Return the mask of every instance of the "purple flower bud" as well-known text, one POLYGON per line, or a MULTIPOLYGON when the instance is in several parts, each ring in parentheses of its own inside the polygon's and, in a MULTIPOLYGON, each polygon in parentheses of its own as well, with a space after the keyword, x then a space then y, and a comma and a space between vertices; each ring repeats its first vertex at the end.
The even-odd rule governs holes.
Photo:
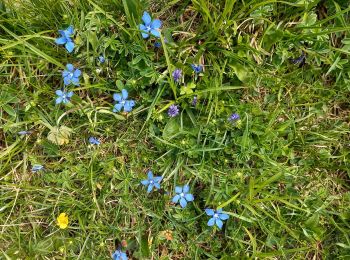
POLYGON ((170 106, 168 111, 168 115, 171 117, 174 117, 178 115, 179 114, 179 110, 178 106, 173 104, 173 105, 170 106))
POLYGON ((175 82, 179 82, 182 76, 182 70, 180 69, 176 69, 172 74, 173 78, 175 82))
POLYGON ((240 117, 237 113, 233 113, 229 118, 228 120, 231 122, 232 122, 236 121, 240 119, 240 117))

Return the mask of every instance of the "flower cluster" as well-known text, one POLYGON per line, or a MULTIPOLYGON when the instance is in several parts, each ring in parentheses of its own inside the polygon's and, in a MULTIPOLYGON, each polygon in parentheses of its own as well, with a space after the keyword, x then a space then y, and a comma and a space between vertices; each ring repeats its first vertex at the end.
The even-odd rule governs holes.
MULTIPOLYGON (((191 64, 192 71, 191 76, 193 82, 187 84, 186 82, 186 69, 175 68, 169 77, 172 87, 181 85, 182 83, 186 83, 182 88, 180 95, 185 95, 193 98, 190 104, 195 107, 198 101, 197 93, 193 91, 196 86, 196 82, 203 74, 204 68, 202 64, 191 64), (186 91, 182 91, 183 88, 187 88, 186 91)), ((69 104, 74 92, 69 90, 70 86, 80 86, 80 78, 82 73, 80 69, 74 67, 72 63, 68 63, 62 73, 63 83, 63 87, 55 92, 57 96, 55 102, 57 104, 69 104)), ((142 38, 147 39, 151 36, 157 38, 161 38, 161 32, 162 22, 158 19, 153 19, 148 12, 144 12, 142 16, 142 24, 138 25, 142 38)), ((131 112, 135 105, 135 100, 129 98, 129 92, 125 89, 121 89, 121 93, 114 93, 113 98, 114 102, 112 111, 116 113, 122 112, 127 113, 131 112)), ((190 186, 186 184, 182 186, 175 186, 173 196, 171 200, 172 205, 177 204, 184 210, 190 202, 194 203, 195 199, 194 195, 190 191, 190 186)), ((210 217, 207 223, 208 226, 215 226, 221 230, 225 220, 229 219, 229 215, 223 212, 222 208, 216 209, 207 209, 203 210, 210 217)), ((59 30, 60 37, 55 40, 58 45, 64 45, 68 53, 72 53, 75 46, 73 41, 74 29, 72 25, 65 30, 59 30)), ((152 171, 147 171, 147 179, 142 180, 141 184, 146 187, 147 193, 161 190, 162 176, 155 176, 152 171)), ((180 114, 181 106, 172 101, 167 112, 169 117, 173 118, 180 114)), ((61 213, 57 218, 57 225, 62 229, 67 229, 69 222, 67 213, 61 213)), ((112 258, 116 260, 123 260, 128 259, 127 254, 119 248, 113 253, 112 258)), ((101 145, 101 141, 97 137, 90 136, 87 141, 92 145, 89 147, 101 145)), ((240 121, 240 117, 236 112, 227 119, 231 122, 240 121)), ((41 165, 33 165, 32 172, 37 172, 45 168, 41 165)), ((100 55, 96 60, 101 65, 107 61, 104 56, 100 55)), ((162 44, 158 39, 152 44, 156 48, 160 48, 162 44)), ((22 131, 17 134, 25 135, 30 132, 22 131)), ((163 43, 167 42, 165 38, 163 43)))

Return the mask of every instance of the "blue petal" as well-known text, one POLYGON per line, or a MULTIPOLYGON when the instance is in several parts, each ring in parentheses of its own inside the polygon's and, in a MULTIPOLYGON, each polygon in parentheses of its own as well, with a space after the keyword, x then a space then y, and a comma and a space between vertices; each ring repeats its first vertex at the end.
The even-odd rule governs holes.
POLYGON ((74 93, 71 91, 67 93, 67 97, 69 97, 69 98, 73 96, 74 93))
POLYGON ((147 180, 143 180, 142 179, 141 184, 145 186, 149 184, 149 181, 147 180))
POLYGON ((66 38, 66 35, 64 30, 58 30, 58 31, 61 36, 62 37, 66 38))
POLYGON ((122 97, 125 101, 128 97, 128 93, 126 89, 122 89, 122 97))
POLYGON ((56 100, 56 104, 58 104, 62 103, 63 99, 62 97, 58 97, 56 100))
POLYGON ((144 24, 140 24, 139 27, 139 29, 143 32, 148 32, 149 31, 145 25, 144 24))
POLYGON ((160 189, 160 184, 156 182, 154 184, 155 188, 160 189))
POLYGON ((154 29, 158 29, 162 26, 162 22, 158 19, 154 19, 151 23, 151 28, 154 29))
POLYGON ((222 208, 218 208, 220 209, 216 209, 218 210, 215 212, 219 214, 223 212, 222 208))
POLYGON ((183 186, 183 191, 184 193, 188 193, 190 189, 189 187, 190 186, 186 184, 186 185, 183 186))
POLYGON ((72 25, 70 26, 65 30, 66 34, 68 34, 68 38, 69 37, 74 33, 74 29, 72 25))
POLYGON ((114 94, 113 95, 113 99, 116 101, 120 102, 122 99, 121 95, 116 93, 114 94))
POLYGON ((63 98, 63 103, 66 104, 70 102, 71 101, 67 98, 63 98))
POLYGON ((117 103, 119 104, 115 104, 114 107, 113 112, 120 112, 123 106, 121 105, 123 104, 117 103))
POLYGON ((215 218, 210 218, 208 222, 207 223, 208 226, 213 226, 215 223, 215 218))
POLYGON ((124 112, 131 112, 132 111, 132 107, 129 101, 126 101, 124 105, 124 112))
POLYGON ((180 204, 182 208, 186 207, 187 203, 186 199, 182 198, 180 200, 180 204))
POLYGON ((74 77, 71 79, 71 81, 74 85, 79 86, 80 85, 79 80, 78 78, 74 77))
POLYGON ((147 191, 149 194, 151 192, 154 186, 153 184, 149 184, 147 191))
POLYGON ((229 219, 229 215, 225 213, 221 213, 220 215, 219 213, 219 217, 221 220, 225 220, 229 219))
POLYGON ((182 193, 182 187, 178 186, 175 187, 175 192, 179 194, 182 193))
POLYGON ((57 38, 55 41, 56 44, 60 44, 61 45, 66 43, 67 41, 68 40, 64 37, 59 37, 61 38, 57 38))
POLYGON ((57 90, 55 91, 56 95, 60 96, 64 95, 63 94, 62 90, 57 90))
POLYGON ((71 41, 70 41, 66 43, 65 46, 66 50, 70 53, 73 51, 74 47, 74 43, 71 41))
POLYGON ((194 196, 193 195, 188 193, 189 194, 185 194, 185 199, 189 202, 194 200, 194 196))
POLYGON ((121 252, 121 260, 128 260, 128 258, 126 254, 127 253, 121 252))
POLYGON ((213 216, 215 213, 213 209, 205 209, 206 214, 209 216, 213 216))
POLYGON ((146 12, 143 13, 142 20, 146 26, 150 24, 151 22, 151 17, 148 12, 144 11, 146 12))
POLYGON ((151 34, 158 38, 160 38, 160 32, 158 30, 154 29, 152 29, 151 32, 151 34))
POLYGON ((162 179, 164 177, 158 176, 153 178, 154 181, 159 183, 162 179))
POLYGON ((178 203, 179 199, 180 199, 180 195, 175 195, 172 200, 173 203, 178 203))
POLYGON ((66 77, 70 75, 70 72, 66 70, 64 70, 62 74, 63 77, 66 77))
POLYGON ((69 72, 73 72, 74 68, 75 67, 71 64, 67 64, 66 67, 69 72))
POLYGON ((64 77, 64 85, 69 85, 71 83, 71 79, 67 76, 68 77, 64 77))
POLYGON ((149 180, 153 179, 153 172, 152 171, 148 171, 147 176, 149 180))
POLYGON ((76 69, 73 74, 75 78, 76 76, 77 78, 81 75, 81 71, 78 69, 76 69))
POLYGON ((143 38, 146 39, 150 36, 149 35, 148 33, 141 33, 143 38))
POLYGON ((147 32, 150 30, 147 30, 146 25, 145 27, 142 23, 141 25, 140 23, 139 28, 141 31, 143 39, 144 38, 148 38, 149 36, 149 34, 147 32))
POLYGON ((223 225, 223 222, 218 218, 216 218, 215 223, 216 221, 216 225, 217 225, 219 229, 221 229, 223 225))

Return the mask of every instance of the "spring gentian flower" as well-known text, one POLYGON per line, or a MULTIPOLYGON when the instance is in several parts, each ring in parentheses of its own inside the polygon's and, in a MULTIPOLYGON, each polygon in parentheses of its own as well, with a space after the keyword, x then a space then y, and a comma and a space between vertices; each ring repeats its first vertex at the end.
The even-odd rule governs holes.
POLYGON ((104 63, 105 61, 105 60, 104 56, 100 55, 102 56, 99 56, 99 61, 100 63, 104 63))
POLYGON ((61 35, 61 37, 55 40, 56 44, 62 45, 65 44, 65 47, 70 54, 72 52, 74 48, 74 44, 71 38, 71 37, 74 33, 74 31, 73 26, 69 26, 66 30, 59 30, 59 32, 61 35))
POLYGON ((90 137, 89 139, 89 143, 95 145, 99 145, 100 143, 100 142, 97 138, 93 137, 90 137))
POLYGON ((33 165, 33 166, 31 170, 33 173, 37 172, 43 169, 44 167, 44 166, 37 164, 33 165))
POLYGON ((127 260, 128 258, 125 252, 123 252, 120 250, 116 250, 113 254, 112 256, 113 260, 127 260))
POLYGON ((141 184, 145 186, 148 186, 147 191, 149 194, 152 190, 154 186, 156 189, 160 189, 160 182, 162 179, 162 177, 160 176, 155 176, 154 178, 152 171, 148 171, 147 175, 147 179, 141 181, 141 184))
POLYGON ((136 103, 132 100, 127 100, 128 96, 128 93, 126 89, 122 89, 122 93, 120 94, 116 94, 118 93, 113 94, 113 99, 119 103, 117 103, 114 105, 113 112, 120 112, 122 109, 123 107, 125 113, 126 112, 130 112, 135 104, 136 103))
POLYGON ((139 25, 139 29, 143 32, 141 32, 144 39, 148 38, 150 33, 156 37, 160 38, 160 34, 159 30, 162 25, 162 22, 158 19, 156 19, 152 20, 150 15, 148 12, 144 12, 142 17, 142 21, 145 23, 139 25))
POLYGON ((189 189, 189 185, 184 185, 183 187, 177 186, 175 187, 175 191, 176 195, 173 197, 172 201, 173 203, 177 203, 179 202, 181 207, 183 208, 186 207, 187 203, 192 201, 194 200, 194 196, 192 194, 188 193, 190 188, 189 189))
POLYGON ((240 119, 240 117, 237 113, 233 113, 229 118, 228 120, 231 122, 232 122, 236 121, 240 119))
POLYGON ((207 224, 208 226, 212 226, 216 224, 216 226, 220 229, 222 228, 223 224, 223 220, 227 220, 229 217, 229 215, 225 213, 222 213, 222 208, 221 208, 216 211, 212 209, 205 209, 205 211, 208 216, 212 216, 212 218, 210 218, 207 224))
POLYGON ((173 71, 172 75, 175 82, 179 82, 182 76, 182 71, 181 69, 177 69, 173 71))
POLYGON ((198 73, 202 72, 203 68, 203 66, 201 65, 191 64, 191 66, 194 71, 194 72, 198 74, 198 73))
POLYGON ((70 102, 70 98, 73 96, 73 92, 68 92, 60 90, 56 90, 56 94, 58 97, 56 99, 56 104, 58 104, 62 103, 66 104, 70 102))
POLYGON ((170 117, 174 117, 178 115, 179 113, 179 109, 177 105, 174 104, 170 106, 168 110, 168 114, 170 117))
POLYGON ((155 42, 154 45, 155 48, 160 48, 161 47, 161 43, 159 42, 155 42))
POLYGON ((74 66, 71 64, 67 64, 66 67, 67 69, 63 71, 62 75, 64 80, 64 85, 68 85, 71 83, 77 86, 79 86, 79 78, 81 74, 81 71, 78 69, 74 69, 74 66))

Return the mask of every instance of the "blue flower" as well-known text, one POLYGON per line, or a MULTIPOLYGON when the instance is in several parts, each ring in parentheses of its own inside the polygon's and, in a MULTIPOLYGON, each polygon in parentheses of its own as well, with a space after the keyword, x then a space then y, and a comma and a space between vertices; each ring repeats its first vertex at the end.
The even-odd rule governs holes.
POLYGON ((73 92, 72 91, 68 92, 60 90, 56 90, 56 96, 57 94, 58 98, 56 98, 56 105, 63 103, 63 104, 67 104, 70 100, 70 99, 73 95, 73 92))
POLYGON ((232 122, 236 121, 240 119, 240 117, 237 113, 233 113, 228 119, 231 123, 232 122))
POLYGON ((37 172, 43 169, 44 167, 44 166, 37 164, 35 164, 35 166, 34 164, 31 170, 31 171, 36 173, 37 172))
POLYGON ((79 86, 79 78, 81 74, 81 71, 78 69, 75 70, 73 65, 71 64, 67 64, 66 67, 67 69, 63 71, 62 75, 64 80, 64 85, 68 85, 72 83, 73 84, 77 86, 79 86))
POLYGON ((115 93, 113 96, 113 99, 119 103, 117 103, 114 105, 113 112, 120 112, 122 109, 123 107, 124 111, 125 112, 130 112, 135 104, 136 103, 132 100, 127 100, 128 96, 128 94, 127 90, 123 89, 122 88, 122 93, 120 94, 115 93))
POLYGON ((99 61, 100 63, 104 63, 105 61, 105 60, 104 56, 100 55, 102 56, 99 56, 99 61))
POLYGON ((194 71, 194 72, 198 74, 198 73, 202 72, 203 68, 203 66, 201 65, 191 64, 191 66, 194 71))
POLYGON ((190 188, 189 189, 189 185, 184 185, 183 187, 177 186, 175 187, 175 191, 176 195, 173 197, 172 201, 173 203, 177 203, 179 202, 181 207, 183 208, 186 207, 188 201, 189 202, 190 202, 194 200, 194 196, 192 194, 188 193, 190 188))
POLYGON ((89 143, 95 145, 99 145, 100 143, 100 142, 97 138, 93 137, 90 137, 89 139, 89 143))
POLYGON ((174 79, 175 82, 179 82, 182 76, 182 71, 181 69, 177 69, 173 71, 172 75, 174 79))
POLYGON ((162 22, 158 19, 156 19, 152 20, 150 15, 148 12, 144 12, 142 17, 142 21, 145 23, 139 25, 139 29, 143 32, 141 32, 144 39, 148 38, 150 33, 156 37, 160 38, 160 34, 159 30, 162 25, 162 22))
POLYGON ((222 228, 223 224, 223 220, 227 220, 229 217, 229 215, 225 213, 222 213, 222 208, 221 208, 216 211, 212 209, 205 209, 205 211, 208 216, 212 216, 212 218, 210 218, 207 224, 208 226, 212 226, 215 225, 220 229, 222 228))
POLYGON ((168 110, 168 114, 170 117, 174 117, 178 115, 179 113, 179 109, 177 105, 174 104, 170 106, 168 110))
POLYGON ((162 177, 160 176, 155 176, 154 178, 152 171, 148 171, 147 175, 147 179, 141 181, 141 184, 145 186, 148 186, 147 191, 149 194, 152 190, 154 186, 156 189, 160 189, 160 182, 162 179, 162 177))
POLYGON ((159 42, 155 42, 154 45, 155 48, 160 48, 161 47, 161 43, 159 42))
POLYGON ((120 250, 116 250, 113 254, 112 256, 113 260, 127 260, 128 258, 125 252, 123 252, 120 250))
POLYGON ((59 30, 59 32, 61 35, 61 37, 56 39, 55 42, 57 44, 61 45, 65 44, 65 47, 70 54, 72 52, 74 48, 74 44, 71 38, 70 38, 74 33, 74 31, 73 26, 69 26, 66 30, 59 30))

